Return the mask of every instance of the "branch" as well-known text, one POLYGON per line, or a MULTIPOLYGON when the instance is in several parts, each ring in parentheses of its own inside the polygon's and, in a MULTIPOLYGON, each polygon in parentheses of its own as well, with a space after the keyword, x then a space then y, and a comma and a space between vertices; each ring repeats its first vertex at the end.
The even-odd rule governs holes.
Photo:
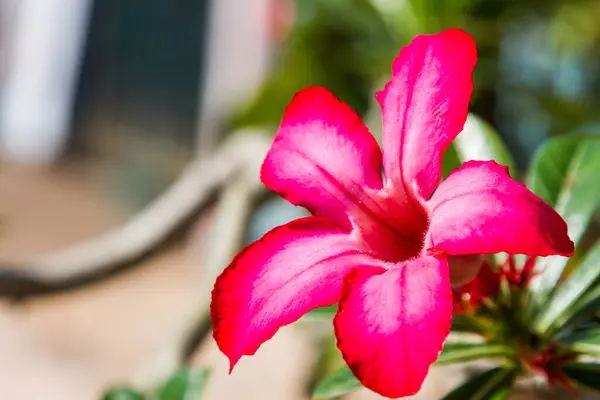
POLYGON ((223 191, 216 210, 215 220, 212 224, 212 231, 209 235, 210 241, 205 247, 206 251, 203 272, 204 287, 199 288, 198 297, 191 308, 182 318, 153 357, 146 364, 134 379, 135 386, 149 392, 158 383, 162 382, 179 366, 188 362, 202 340, 210 334, 212 327, 209 309, 211 298, 212 287, 217 277, 242 245, 244 234, 256 200, 259 194, 263 191, 264 187, 257 178, 261 164, 257 162, 252 165, 223 191))
MULTIPOLYGON (((150 255, 159 246, 163 244, 185 225, 209 203, 219 189, 235 177, 248 170, 248 166, 255 166, 263 159, 270 142, 266 135, 248 132, 232 135, 212 157, 193 161, 183 172, 179 179, 164 193, 145 209, 122 226, 90 240, 44 256, 31 262, 30 266, 11 268, 7 266, 0 269, 0 296, 18 299, 62 291, 97 281, 139 261, 150 255)), ((252 181, 258 181, 255 174, 252 181)))

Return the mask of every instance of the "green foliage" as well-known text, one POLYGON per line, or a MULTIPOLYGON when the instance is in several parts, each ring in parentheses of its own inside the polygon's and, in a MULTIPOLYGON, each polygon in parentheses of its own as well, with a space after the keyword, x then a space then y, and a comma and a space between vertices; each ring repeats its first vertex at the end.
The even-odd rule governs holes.
POLYGON ((595 301, 595 297, 589 299, 585 297, 585 293, 590 293, 588 289, 598 287, 597 282, 600 275, 600 242, 598 242, 586 255, 582 262, 568 278, 561 284, 557 287, 555 292, 548 303, 542 308, 535 321, 534 326, 537 332, 544 334, 555 330, 559 328, 573 316, 578 310, 582 310, 588 302, 595 301))
MULTIPOLYGON (((436 364, 446 364, 484 359, 495 359, 499 366, 474 377, 450 393, 444 399, 505 399, 510 392, 515 376, 525 370, 530 363, 547 362, 539 368, 564 368, 564 373, 576 381, 589 386, 593 384, 592 374, 597 372, 598 365, 572 361, 579 355, 600 356, 600 325, 592 319, 600 306, 600 242, 588 249, 581 246, 583 235, 600 203, 600 184, 594 179, 600 168, 600 138, 583 135, 568 135, 551 139, 538 153, 531 167, 527 182, 534 191, 558 210, 568 223, 570 236, 578 246, 580 260, 564 279, 555 281, 547 293, 545 306, 531 310, 526 308, 528 298, 544 291, 531 285, 522 286, 503 280, 499 294, 478 306, 476 314, 456 314, 453 321, 453 330, 483 335, 483 341, 446 343, 436 364)), ((492 159, 515 168, 509 153, 496 132, 476 116, 470 115, 466 129, 460 134, 443 161, 445 169, 469 159, 492 159)), ((343 368, 319 382, 315 395, 321 398, 335 397, 359 388, 360 383, 347 368, 343 368)), ((553 261, 549 271, 543 272, 542 279, 557 272, 551 268, 559 268, 559 277, 564 274, 567 259, 555 257, 563 264, 553 261)), ((312 313, 330 318, 336 312, 336 306, 316 310, 312 313)))
POLYGON ((198 400, 202 400, 204 390, 209 374, 208 369, 201 369, 181 368, 175 372, 161 385, 156 390, 153 394, 145 395, 133 388, 125 386, 116 386, 108 390, 102 397, 103 400, 198 400))
POLYGON ((320 307, 312 310, 307 314, 314 317, 333 318, 335 315, 337 311, 337 304, 335 304, 330 306, 320 307))
POLYGON ((503 142, 500 136, 492 126, 481 118, 474 114, 469 114, 467 121, 463 130, 457 137, 452 144, 460 162, 471 160, 493 160, 500 164, 508 166, 512 176, 514 177, 517 171, 513 160, 507 148, 503 142))
POLYGON ((600 390, 600 381, 598 378, 600 375, 600 363, 592 362, 575 362, 563 367, 563 370, 566 375, 573 380, 593 389, 600 390))
POLYGON ((144 396, 142 394, 131 388, 118 386, 110 389, 103 395, 102 400, 144 400, 144 396))
POLYGON ((500 164, 508 166, 512 177, 517 177, 517 170, 514 162, 506 146, 498 133, 491 125, 475 114, 470 113, 464 128, 448 148, 443 156, 442 165, 442 175, 446 178, 454 169, 459 168, 462 163, 469 160, 493 160, 500 164))
POLYGON ((388 70, 392 54, 398 50, 381 16, 368 0, 305 0, 298 2, 299 12, 302 17, 287 40, 282 46, 277 62, 270 72, 267 80, 252 103, 233 118, 232 127, 253 126, 275 127, 279 122, 286 106, 295 93, 309 86, 325 86, 360 114, 364 114, 372 101, 370 95, 374 80, 388 70))
MULTIPOLYGON (((537 153, 531 166, 527 182, 528 187, 558 211, 567 223, 570 237, 577 246, 580 241, 600 203, 600 186, 597 179, 597 174, 600 169, 600 136, 570 135, 554 138, 547 142, 537 153)), ((535 299, 538 305, 544 304, 553 292, 566 267, 569 260, 564 257, 555 256, 540 260, 543 272, 538 282, 534 287, 535 299)))
POLYGON ((512 369, 503 367, 496 367, 480 374, 467 381, 463 384, 444 397, 442 400, 502 400, 507 398, 510 393, 512 384, 516 375, 516 371, 512 369))
POLYGON ((580 353, 600 357, 600 326, 595 328, 588 329, 581 331, 572 332, 564 337, 562 341, 573 350, 580 353))
POLYGON ((318 383, 313 393, 313 397, 319 399, 325 399, 338 397, 351 392, 362 387, 360 382, 347 367, 343 367, 318 383))
MULTIPOLYGON (((566 383, 567 377, 586 386, 598 388, 598 364, 572 360, 587 356, 596 357, 600 355, 600 326, 594 316, 600 306, 600 241, 592 246, 584 245, 583 238, 600 204, 600 184, 596 177, 600 168, 600 137, 588 135, 566 135, 553 138, 537 152, 526 180, 528 186, 561 214, 568 224, 570 237, 575 242, 578 256, 572 263, 570 271, 566 269, 569 259, 564 257, 549 257, 538 260, 541 276, 538 285, 516 286, 503 280, 500 292, 478 308, 475 314, 456 315, 452 330, 465 331, 483 335, 485 341, 479 345, 481 353, 465 344, 447 344, 437 363, 459 362, 473 354, 473 358, 498 358, 501 365, 470 380, 447 396, 446 399, 498 399, 507 397, 515 375, 527 369, 526 365, 542 362, 537 368, 548 368, 566 383), (527 304, 535 306, 527 310, 527 304), (536 301, 525 301, 532 298, 536 301)), ((477 158, 498 159, 505 150, 496 136, 487 148, 476 144, 479 139, 470 137, 462 132, 454 146, 459 159, 477 158), (498 143, 500 152, 484 155, 498 143)))
MULTIPOLYGON (((511 358, 513 350, 509 346, 484 343, 446 343, 436 364, 445 364, 469 361, 487 358, 511 358)), ((318 383, 314 391, 313 396, 320 399, 333 398, 344 395, 362 387, 360 382, 347 367, 343 367, 332 374, 326 377, 318 383)))
POLYGON ((512 348, 506 345, 499 344, 481 343, 463 343, 465 342, 455 343, 449 342, 445 344, 436 364, 446 364, 469 361, 478 359, 503 358, 510 358, 514 355, 512 348))
POLYGON ((442 175, 445 179, 451 172, 460 167, 462 161, 459 157, 454 145, 450 145, 447 149, 443 156, 442 163, 442 175))
POLYGON ((565 326, 571 323, 579 324, 587 322, 585 318, 593 317, 595 313, 597 313, 600 306, 600 286, 598 282, 594 282, 594 285, 586 291, 586 293, 573 304, 566 314, 553 323, 560 326, 565 326))
POLYGON ((194 370, 186 368, 182 368, 171 376, 156 392, 151 398, 151 400, 185 400, 189 399, 200 400, 202 399, 205 386, 209 375, 209 371, 205 369, 194 370))

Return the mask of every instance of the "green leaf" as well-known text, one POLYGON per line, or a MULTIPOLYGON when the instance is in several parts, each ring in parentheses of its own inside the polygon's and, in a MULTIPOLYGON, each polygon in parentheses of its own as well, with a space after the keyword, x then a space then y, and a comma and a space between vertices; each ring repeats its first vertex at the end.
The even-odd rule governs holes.
POLYGON ((569 317, 569 312, 571 307, 579 301, 586 292, 600 276, 600 241, 586 254, 584 259, 564 283, 560 284, 551 298, 548 304, 544 305, 535 319, 534 326, 538 333, 546 333, 550 334, 563 325, 569 317))
POLYGON ((597 378, 600 376, 600 363, 592 362, 575 362, 567 365, 562 368, 565 374, 570 378, 579 383, 594 389, 600 390, 600 379, 597 378))
POLYGON ((102 397, 103 400, 144 400, 144 396, 133 388, 117 386, 116 387, 110 388, 102 397))
POLYGON ((335 305, 320 307, 312 310, 306 315, 314 316, 312 317, 333 318, 336 313, 338 308, 336 303, 335 305))
POLYGON ((560 340, 569 345, 574 351, 594 356, 600 356, 600 328, 594 328, 581 331, 573 332, 560 340))
POLYGON ((347 367, 343 367, 318 383, 313 394, 313 397, 319 399, 324 399, 338 397, 356 390, 363 386, 347 367))
POLYGON ((504 357, 509 358, 513 353, 510 347, 504 345, 484 343, 463 343, 465 342, 456 343, 450 342, 445 344, 436 364, 445 364, 461 362, 484 358, 489 358, 504 357))
POLYGON ((154 400, 201 400, 203 396, 203 392, 209 375, 209 370, 205 369, 196 369, 182 368, 174 373, 156 392, 152 398, 154 400))
POLYGON ((578 319, 590 314, 597 312, 600 305, 600 285, 597 284, 580 298, 564 315, 564 322, 562 319, 558 322, 560 326, 564 326, 578 319))
POLYGON ((459 157, 456 150, 454 145, 452 143, 446 150, 443 156, 442 161, 442 175, 444 179, 454 170, 460 167, 462 161, 459 157))
POLYGON ((515 377, 515 370, 504 367, 496 367, 480 374, 469 380, 445 396, 442 400, 499 400, 506 399, 512 390, 512 384, 515 377))
POLYGON ((454 150, 461 161, 476 160, 493 160, 500 164, 508 166, 512 175, 516 173, 514 162, 507 148, 504 144, 499 134, 495 131, 493 127, 482 119, 474 114, 469 115, 462 132, 456 138, 453 143, 454 150))
MULTIPOLYGON (((512 350, 509 346, 481 343, 454 343, 450 342, 445 345, 436 364, 445 364, 468 361, 483 358, 510 357, 512 354, 512 350)), ((319 399, 334 398, 349 393, 362 387, 363 386, 347 367, 343 367, 317 384, 313 396, 319 399)))
MULTIPOLYGON (((565 135, 552 138, 535 155, 528 175, 527 186, 560 213, 567 223, 569 236, 577 246, 591 220, 600 202, 600 186, 597 182, 597 176, 600 169, 600 137, 588 135, 565 135)), ((560 279, 568 262, 568 258, 557 256, 553 256, 540 260, 542 273, 539 279, 533 282, 531 288, 535 293, 534 298, 538 306, 546 303, 560 279)))

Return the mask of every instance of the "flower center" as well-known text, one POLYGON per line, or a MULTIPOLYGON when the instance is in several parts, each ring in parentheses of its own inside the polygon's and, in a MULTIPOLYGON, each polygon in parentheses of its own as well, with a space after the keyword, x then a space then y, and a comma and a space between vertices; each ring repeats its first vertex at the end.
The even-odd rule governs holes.
POLYGON ((421 205, 406 199, 401 202, 383 194, 378 198, 372 199, 372 202, 361 202, 360 211, 353 222, 356 229, 355 234, 357 234, 360 245, 363 249, 379 259, 395 263, 405 261, 419 255, 423 249, 425 237, 429 224, 426 211, 421 205))

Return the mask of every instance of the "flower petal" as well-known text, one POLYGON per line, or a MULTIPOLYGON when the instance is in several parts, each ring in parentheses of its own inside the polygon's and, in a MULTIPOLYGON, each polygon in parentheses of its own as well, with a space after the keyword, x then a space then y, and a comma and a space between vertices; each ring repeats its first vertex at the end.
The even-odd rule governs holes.
POLYGON ((475 43, 469 35, 457 29, 450 29, 434 35, 419 35, 406 47, 402 49, 392 65, 392 79, 377 96, 383 112, 383 161, 387 183, 399 191, 403 191, 406 195, 426 200, 431 196, 441 177, 441 159, 445 150, 462 129, 467 118, 468 106, 473 88, 472 73, 477 59, 475 43))
POLYGON ((484 297, 491 297, 495 296, 498 292, 500 288, 500 277, 499 273, 493 270, 487 262, 484 262, 482 267, 476 279, 476 290, 479 296, 484 297))
POLYGON ((566 223, 557 212, 530 191, 522 184, 511 179, 507 168, 492 161, 470 161, 465 163, 442 182, 429 202, 431 215, 428 237, 426 241, 428 247, 451 255, 507 252, 511 254, 525 254, 535 256, 562 255, 569 256, 574 252, 574 246, 568 236, 566 223))
POLYGON ((307 208, 314 214, 327 217, 342 227, 349 229, 351 225, 347 214, 348 208, 360 202, 365 189, 373 189, 377 190, 382 188, 381 153, 377 143, 357 114, 328 91, 320 87, 311 87, 296 94, 286 110, 281 125, 261 170, 261 178, 264 184, 292 203, 307 208))
POLYGON ((467 255, 457 255, 459 256, 448 255, 447 259, 450 269, 450 280, 453 287, 460 286, 473 280, 481 270, 484 260, 484 255, 480 254, 471 254, 467 255))
POLYGON ((394 398, 411 395, 419 391, 431 364, 436 360, 450 329, 453 302, 448 273, 448 266, 445 260, 432 257, 421 257, 397 268, 387 270, 372 268, 364 268, 353 270, 344 281, 343 293, 334 322, 338 345, 351 370, 366 387, 384 396, 394 398))
POLYGON ((253 355, 262 343, 272 337, 281 326, 291 323, 313 308, 332 304, 338 301, 344 276, 365 258, 356 249, 347 233, 320 216, 300 219, 274 229, 261 239, 242 250, 218 278, 212 294, 211 313, 214 329, 214 337, 221 351, 229 357, 232 369, 242 355, 253 355))

